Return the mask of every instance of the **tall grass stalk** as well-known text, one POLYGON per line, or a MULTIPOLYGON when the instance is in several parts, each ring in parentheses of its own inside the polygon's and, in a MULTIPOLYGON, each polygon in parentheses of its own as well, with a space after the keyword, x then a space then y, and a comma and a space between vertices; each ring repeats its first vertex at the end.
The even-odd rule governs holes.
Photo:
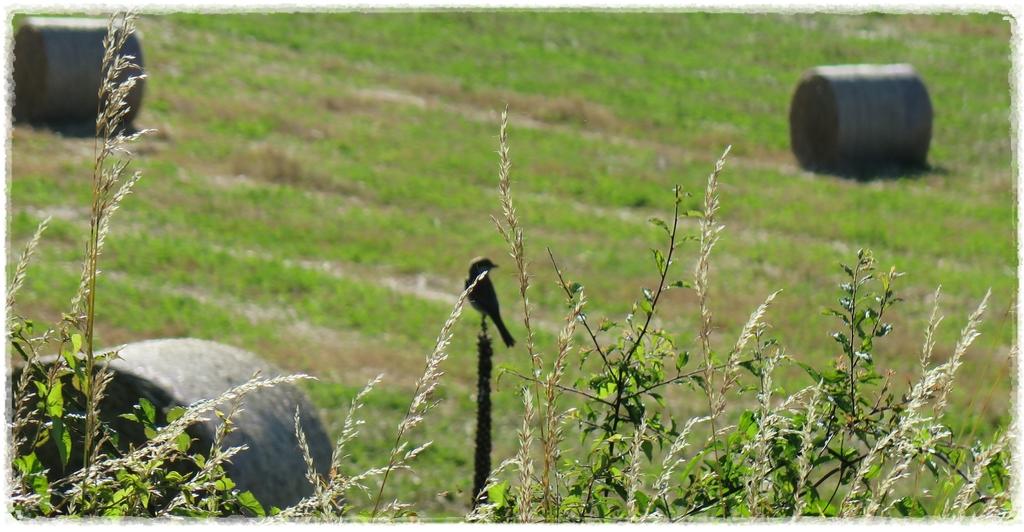
POLYGON ((150 131, 146 129, 126 134, 124 119, 130 110, 128 96, 138 82, 146 77, 132 55, 120 55, 128 40, 135 30, 135 16, 131 14, 111 17, 105 38, 98 101, 92 182, 92 200, 90 222, 90 234, 86 249, 86 257, 78 291, 72 301, 72 315, 78 322, 77 327, 83 332, 86 376, 82 384, 86 404, 83 455, 83 466, 87 472, 92 464, 97 448, 99 404, 110 376, 105 368, 97 369, 94 348, 94 333, 96 302, 96 282, 99 274, 98 263, 113 214, 141 177, 140 171, 128 172, 132 159, 126 146, 150 131))
MULTIPOLYGON (((710 422, 716 465, 720 459, 717 443, 718 431, 717 422, 718 416, 714 391, 714 362, 710 341, 712 326, 712 317, 709 300, 709 286, 708 277, 711 251, 717 242, 719 233, 725 228, 715 220, 719 206, 718 187, 718 178, 724 167, 725 159, 731 149, 730 144, 716 163, 714 170, 709 176, 705 190, 703 214, 700 219, 700 249, 694 272, 694 284, 700 311, 700 324, 698 330, 698 337, 704 364, 704 386, 709 412, 710 422)), ((719 495, 724 496, 724 488, 719 487, 719 495)))
MULTIPOLYGON (((746 479, 747 505, 752 517, 762 517, 762 495, 765 491, 763 484, 773 468, 770 448, 780 431, 779 425, 784 421, 772 408, 771 399, 773 388, 772 373, 777 364, 783 358, 780 347, 772 345, 772 352, 765 357, 759 345, 756 354, 761 363, 759 371, 760 381, 757 396, 759 411, 759 431, 748 448, 753 459, 750 476, 746 479)), ((754 337, 758 338, 762 332, 758 331, 754 337)))
MULTIPOLYGON (((540 428, 540 441, 543 452, 542 470, 539 477, 542 493, 542 510, 545 517, 550 516, 553 508, 553 493, 551 483, 555 465, 554 461, 557 450, 558 435, 556 407, 558 381, 564 371, 565 356, 568 351, 570 338, 560 336, 559 352, 551 372, 545 382, 537 380, 543 373, 543 360, 536 348, 529 298, 530 277, 527 270, 524 243, 524 232, 512 200, 510 174, 511 164, 508 134, 508 106, 502 111, 499 135, 499 168, 498 179, 499 197, 504 217, 503 222, 492 217, 497 229, 507 244, 517 269, 524 324, 527 332, 527 347, 534 373, 532 393, 536 399, 529 402, 530 406, 539 403, 543 393, 543 417, 540 428)), ((520 438, 520 470, 532 470, 530 450, 532 438, 526 439, 520 438)), ((574 327, 574 321, 567 322, 567 328, 574 327)), ((532 424, 533 410, 528 412, 532 424)), ((527 522, 530 517, 526 516, 522 519, 527 522)), ((524 430, 527 420, 524 416, 524 430)))
POLYGON ((345 452, 346 444, 353 440, 359 433, 358 428, 365 422, 355 416, 363 406, 365 397, 382 379, 384 375, 378 375, 366 384, 352 400, 343 423, 341 433, 335 443, 327 479, 323 479, 317 474, 305 441, 305 435, 301 427, 298 415, 295 420, 295 429, 307 466, 306 477, 313 486, 313 493, 286 509, 276 516, 277 520, 318 514, 322 516, 343 516, 347 509, 344 501, 345 495, 350 489, 357 487, 366 491, 363 481, 384 472, 384 468, 372 468, 357 475, 347 476, 342 473, 342 461, 348 456, 345 452))
POLYGON ((626 515, 630 521, 638 521, 637 502, 637 492, 642 487, 641 474, 641 469, 642 465, 641 454, 642 445, 645 440, 645 436, 648 426, 648 419, 644 417, 635 431, 633 435, 629 451, 629 466, 624 475, 626 488, 626 515))
POLYGON ((461 315, 465 302, 480 280, 487 275, 486 271, 476 277, 472 282, 460 295, 449 317, 441 329, 432 352, 427 356, 424 371, 417 382, 412 400, 403 419, 399 424, 394 444, 389 455, 388 464, 383 469, 383 477, 375 500, 371 518, 376 518, 381 509, 382 496, 390 474, 397 467, 401 467, 429 446, 430 442, 407 451, 408 442, 403 441, 407 433, 421 422, 426 414, 434 405, 431 399, 443 373, 439 370, 441 363, 448 358, 448 348, 450 344, 455 324, 461 315))
POLYGON ((515 262, 517 269, 521 302, 523 307, 523 319, 527 334, 527 346, 535 371, 539 373, 542 368, 542 360, 535 347, 535 338, 531 320, 532 314, 528 294, 530 283, 530 277, 527 271, 524 247, 524 232, 520 224, 518 215, 512 200, 510 174, 511 167, 510 150, 508 135, 508 106, 501 113, 501 122, 499 134, 499 197, 504 217, 504 223, 492 217, 497 229, 510 248, 510 255, 515 262))
POLYGON ((800 519, 807 504, 802 494, 807 484, 808 478, 813 467, 815 449, 814 432, 818 427, 820 416, 818 407, 822 392, 823 383, 819 381, 814 387, 810 398, 806 405, 803 427, 799 434, 801 444, 797 464, 798 478, 793 492, 794 502, 793 519, 800 519))
POLYGON ((522 391, 524 410, 522 423, 517 435, 519 444, 516 459, 519 472, 519 483, 518 498, 520 502, 518 506, 518 522, 527 523, 533 521, 533 461, 530 453, 532 448, 533 436, 533 425, 535 413, 531 394, 528 388, 523 387, 522 391))
POLYGON ((544 385, 545 399, 545 413, 544 417, 545 427, 542 440, 543 450, 543 468, 541 478, 542 491, 545 502, 544 506, 548 512, 557 505, 552 487, 552 477, 557 468, 557 464, 560 454, 558 448, 562 438, 561 423, 563 416, 557 409, 558 398, 561 394, 561 380, 564 374, 569 353, 573 346, 572 342, 576 325, 586 303, 585 295, 580 291, 575 303, 565 318, 565 324, 557 338, 557 353, 552 369, 544 385))

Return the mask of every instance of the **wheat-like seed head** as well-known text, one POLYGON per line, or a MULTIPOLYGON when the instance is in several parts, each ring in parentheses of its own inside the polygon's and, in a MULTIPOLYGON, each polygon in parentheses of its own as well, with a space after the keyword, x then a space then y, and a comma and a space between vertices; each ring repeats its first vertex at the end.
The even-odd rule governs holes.
POLYGON ((954 349, 954 353, 948 362, 944 365, 945 369, 942 374, 942 381, 935 408, 936 416, 941 415, 946 406, 948 395, 952 388, 954 377, 962 362, 962 358, 972 343, 980 334, 978 329, 982 321, 982 316, 986 309, 992 290, 988 290, 977 308, 968 318, 968 322, 962 330, 954 349))
MULTIPOLYGON (((490 472, 478 496, 477 501, 480 502, 486 497, 490 489, 497 485, 501 474, 508 469, 517 464, 517 459, 513 457, 504 460, 495 468, 490 472)), ((467 515, 466 520, 469 522, 487 522, 492 520, 497 504, 489 502, 487 503, 477 504, 475 508, 467 515)))
POLYGON ((718 184, 718 177, 724 166, 725 157, 731 149, 730 145, 716 163, 714 171, 710 174, 707 182, 704 199, 704 211, 700 221, 700 250, 695 269, 695 288, 700 306, 701 320, 699 334, 705 358, 710 355, 710 343, 711 313, 708 304, 708 275, 711 251, 717 242, 719 234, 724 227, 716 223, 716 215, 719 207, 718 184))
POLYGON ((812 467, 812 455, 815 451, 813 433, 819 421, 820 416, 818 407, 822 392, 823 382, 819 381, 812 389, 812 394, 806 405, 804 425, 800 433, 801 448, 797 463, 798 479, 794 492, 794 519, 799 519, 806 504, 801 494, 805 486, 812 467))
POLYGON ((979 482, 988 466, 1008 444, 1010 436, 1008 432, 1004 432, 991 444, 976 455, 974 467, 970 471, 965 482, 961 487, 953 501, 952 512, 958 516, 964 516, 975 493, 979 482))
POLYGON ((301 423, 301 413, 300 408, 297 404, 295 411, 294 418, 294 432, 296 436, 299 448, 306 466, 305 477, 314 489, 314 495, 319 494, 322 490, 322 485, 311 454, 305 433, 302 428, 301 423))
POLYGON ((13 323, 13 309, 16 299, 16 295, 23 284, 27 274, 27 269, 33 255, 37 248, 42 235, 52 218, 48 216, 38 225, 32 237, 24 248, 15 268, 15 272, 8 286, 6 303, 7 323, 8 331, 13 323))
POLYGON ((345 445, 352 440, 358 435, 358 427, 365 422, 355 417, 358 411, 364 404, 365 396, 383 379, 383 374, 378 374, 375 378, 371 379, 357 395, 353 398, 343 423, 341 433, 335 444, 332 454, 331 465, 332 474, 336 474, 340 471, 342 459, 346 456, 344 452, 345 445))
MULTIPOLYGON (((653 486, 656 493, 655 499, 663 499, 667 497, 670 486, 670 480, 672 475, 675 470, 684 460, 681 454, 688 444, 688 437, 694 426, 698 423, 708 421, 711 417, 705 416, 703 417, 694 417, 689 419, 672 444, 662 460, 661 472, 653 486)), ((654 521, 658 516, 650 514, 649 518, 654 521)))
POLYGON ((629 455, 629 463, 628 468, 625 473, 625 482, 627 495, 626 500, 626 513, 629 520, 634 521, 638 520, 636 493, 642 486, 641 475, 640 471, 642 466, 641 453, 642 444, 645 439, 645 433, 647 429, 647 418, 643 417, 640 424, 633 435, 629 455))
POLYGON ((764 358, 761 371, 762 377, 762 384, 757 396, 760 408, 761 417, 757 434, 753 442, 747 445, 749 456, 753 456, 754 460, 751 467, 752 473, 747 480, 746 485, 748 504, 752 516, 758 517, 761 511, 760 504, 764 481, 770 473, 772 466, 769 452, 771 444, 781 429, 778 427, 788 419, 778 413, 781 409, 777 410, 771 407, 772 383, 772 373, 777 363, 782 357, 781 349, 776 347, 771 355, 764 358))
POLYGON ((530 277, 527 271, 524 244, 524 233, 516 210, 512 200, 510 174, 511 163, 508 136, 508 110, 507 105, 502 113, 499 134, 499 197, 504 216, 504 225, 496 219, 491 217, 500 234, 509 246, 511 256, 516 264, 523 311, 524 326, 527 332, 527 349, 531 357, 535 372, 539 373, 543 365, 540 356, 536 351, 535 340, 531 320, 531 309, 528 296, 530 277))
POLYGON ((925 332, 925 337, 922 348, 920 363, 922 370, 926 370, 930 363, 934 345, 934 334, 944 317, 938 314, 941 291, 941 285, 936 288, 933 298, 933 306, 928 325, 925 332))
POLYGON ((534 410, 531 393, 528 388, 523 387, 524 414, 522 424, 518 434, 519 447, 516 458, 519 471, 519 487, 518 516, 520 522, 527 523, 533 521, 532 506, 533 464, 531 454, 533 435, 533 428, 534 410))
POLYGON ((551 486, 551 476, 553 471, 557 469, 557 462, 559 455, 558 446, 561 440, 561 431, 560 416, 557 410, 557 400, 561 393, 559 387, 561 379, 564 373, 568 355, 572 347, 572 338, 579 318, 586 303, 586 298, 581 292, 573 307, 565 318, 565 324, 559 334, 557 341, 557 353, 552 370, 545 382, 545 429, 541 435, 544 455, 543 464, 543 471, 540 478, 544 499, 545 508, 549 508, 554 504, 551 486))
POLYGON ((441 363, 448 358, 448 350, 453 334, 454 326, 461 315, 467 298, 481 280, 487 275, 486 271, 480 273, 460 295, 454 307, 439 333, 433 351, 427 356, 424 371, 418 380, 413 398, 405 416, 398 427, 395 443, 391 451, 374 505, 372 517, 376 517, 380 511, 381 498, 391 471, 405 468, 405 462, 412 459, 430 443, 401 455, 409 443, 403 440, 406 434, 423 420, 425 415, 436 404, 431 398, 443 374, 440 370, 441 363))

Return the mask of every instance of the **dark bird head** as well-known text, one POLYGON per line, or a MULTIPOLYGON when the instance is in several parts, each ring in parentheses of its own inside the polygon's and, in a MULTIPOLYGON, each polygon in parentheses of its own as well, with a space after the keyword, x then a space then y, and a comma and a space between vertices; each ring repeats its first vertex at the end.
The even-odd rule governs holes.
POLYGON ((474 279, 482 273, 497 267, 489 258, 479 257, 474 259, 470 264, 469 273, 470 278, 474 279))

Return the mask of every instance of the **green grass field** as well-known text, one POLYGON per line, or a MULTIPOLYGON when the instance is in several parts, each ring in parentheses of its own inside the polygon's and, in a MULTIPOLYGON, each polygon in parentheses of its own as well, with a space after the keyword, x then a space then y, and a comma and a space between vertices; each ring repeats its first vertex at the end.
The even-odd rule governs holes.
MULTIPOLYGON (((308 389, 330 424, 340 423, 347 402, 368 378, 387 373, 364 412, 373 413, 353 451, 353 470, 383 463, 426 357, 461 288, 469 258, 485 254, 503 266, 494 277, 506 319, 520 343, 512 350, 497 348, 496 365, 528 367, 513 265, 489 216, 500 214, 496 188, 498 111, 510 106, 513 192, 525 227, 543 352, 550 357, 564 307, 545 249, 550 246, 568 275, 587 286, 590 316, 620 319, 657 275, 648 248, 662 244, 647 218, 670 216, 674 183, 694 193, 686 208, 699 208, 706 176, 727 144, 734 146, 722 177, 722 240, 712 256, 711 291, 716 346, 730 345, 751 311, 776 289, 783 289, 768 317, 793 360, 823 364, 839 353, 823 308, 834 305, 843 262, 853 262, 860 247, 872 248, 881 265, 905 271, 893 334, 879 345, 878 367, 893 369, 900 388, 913 378, 935 287, 944 287, 936 357, 947 357, 968 314, 990 287, 994 294, 982 333, 961 369, 950 420, 959 433, 983 436, 1009 421, 1013 366, 1008 354, 1016 329, 1016 192, 1010 145, 1010 24, 997 15, 764 15, 684 13, 448 12, 422 13, 146 16, 140 23, 149 78, 138 126, 159 129, 135 150, 144 178, 114 218, 98 289, 98 335, 103 345, 177 335, 212 339, 256 351, 286 369, 319 377, 308 389), (821 64, 912 62, 928 85, 936 114, 928 174, 862 182, 800 171, 789 151, 787 116, 790 95, 802 70, 821 64)), ((93 142, 19 125, 12 132, 8 257, 10 264, 43 216, 54 218, 20 298, 20 311, 34 319, 56 321, 76 288, 88 225, 93 142)), ((445 399, 413 440, 435 442, 411 471, 398 474, 388 491, 431 517, 464 515, 472 476, 475 313, 458 325, 440 394, 445 399)), ((504 376, 495 391, 495 464, 512 452, 520 413, 514 376, 504 376)), ((660 320, 685 345, 694 345, 698 312, 692 291, 669 292, 660 320)), ((685 395, 668 401, 677 418, 702 413, 700 403, 685 395)), ((676 276, 691 277, 696 244, 683 246, 676 276)), ((811 383, 791 366, 781 384, 791 391, 811 383)))

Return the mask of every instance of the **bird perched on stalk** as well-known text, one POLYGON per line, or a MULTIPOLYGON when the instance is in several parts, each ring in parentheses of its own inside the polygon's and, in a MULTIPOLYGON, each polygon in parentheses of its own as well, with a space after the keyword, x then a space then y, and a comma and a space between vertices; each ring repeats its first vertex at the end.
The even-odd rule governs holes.
MULTIPOLYGON (((489 275, 485 275, 476 285, 468 297, 473 308, 490 318, 498 330, 506 346, 511 348, 515 342, 503 322, 501 317, 496 293, 489 275)), ((477 277, 484 272, 488 272, 497 266, 489 258, 477 257, 470 264, 469 275, 464 288, 469 288, 477 277)))

